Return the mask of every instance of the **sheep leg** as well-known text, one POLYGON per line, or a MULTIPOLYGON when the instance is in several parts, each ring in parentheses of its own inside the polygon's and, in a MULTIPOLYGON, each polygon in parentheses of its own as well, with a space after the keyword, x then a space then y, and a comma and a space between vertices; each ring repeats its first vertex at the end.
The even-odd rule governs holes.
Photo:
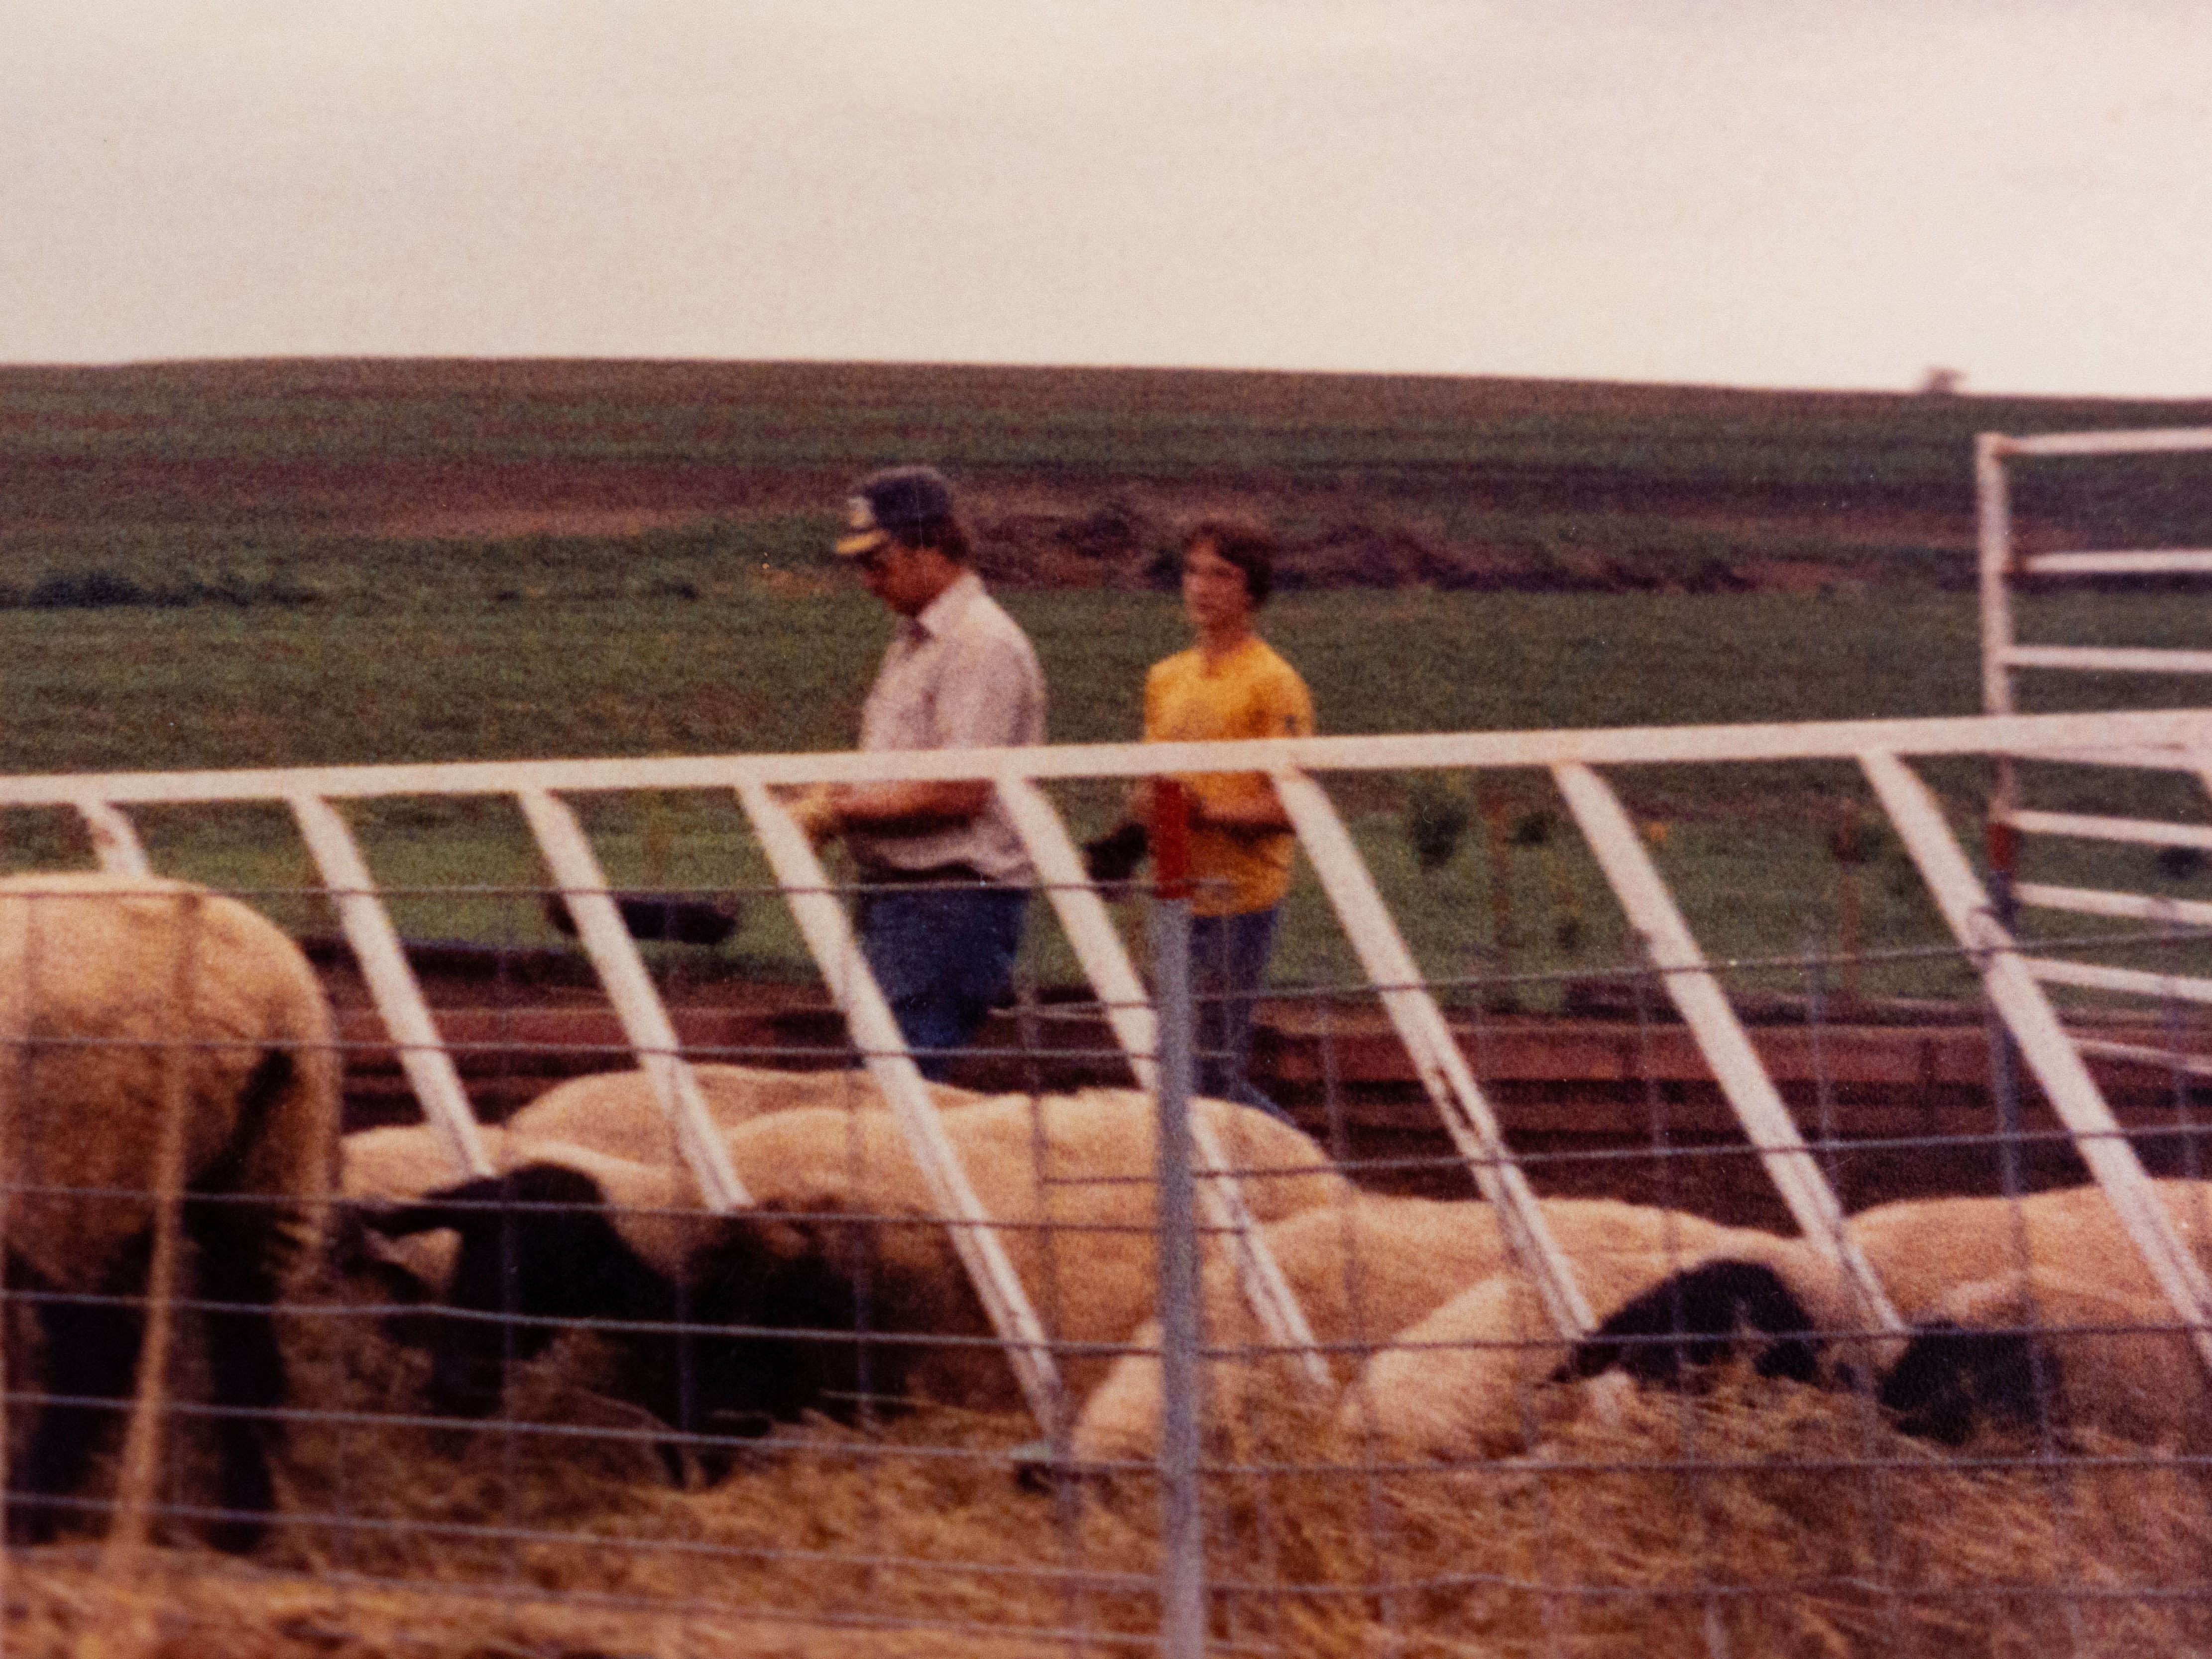
MULTIPOLYGON (((133 1393, 144 1327, 143 1308, 135 1303, 56 1301, 42 1303, 39 1314, 46 1348, 45 1380, 49 1400, 40 1413, 24 1457, 21 1483, 10 1514, 9 1534, 18 1543, 41 1544, 55 1538, 70 1506, 58 1500, 82 1488, 94 1451, 118 1420, 133 1393)), ((126 1264, 137 1275, 123 1271, 102 1288, 106 1294, 130 1296, 143 1292, 143 1249, 126 1264)))
POLYGON ((188 1206, 186 1224, 198 1249, 201 1291, 208 1304, 206 1333, 218 1462, 218 1502, 225 1515, 209 1528, 209 1541, 227 1553, 243 1553, 260 1541, 276 1504, 270 1459, 284 1438, 282 1421, 270 1414, 284 1402, 288 1379, 272 1312, 282 1287, 266 1262, 268 1245, 240 1205, 204 1202, 188 1206))

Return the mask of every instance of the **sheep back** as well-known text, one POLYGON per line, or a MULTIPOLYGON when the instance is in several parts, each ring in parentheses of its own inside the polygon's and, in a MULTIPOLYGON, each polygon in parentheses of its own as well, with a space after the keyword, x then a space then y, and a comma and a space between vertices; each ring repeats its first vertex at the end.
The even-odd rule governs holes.
MULTIPOLYGON (((1141 1091, 1097 1090, 1065 1097, 1000 1097, 945 1113, 940 1120, 984 1211, 998 1222, 1006 1254, 1049 1337, 1067 1344, 1121 1342, 1151 1310, 1155 1291, 1154 1102, 1141 1091)), ((733 1164, 757 1206, 739 1224, 758 1233, 758 1249, 781 1258, 851 1256, 855 1221, 866 1231, 876 1329, 981 1338, 993 1334, 897 1123, 890 1115, 800 1110, 757 1120, 728 1137, 733 1164)), ((1247 1201, 1261 1222, 1345 1196, 1350 1190, 1310 1138, 1265 1115, 1219 1101, 1196 1101, 1236 1169, 1257 1172, 1244 1182, 1247 1201)), ((913 1394, 988 1408, 1018 1405, 1021 1399, 1004 1357, 994 1346, 917 1346, 906 1381, 913 1394)), ((1070 1397, 1080 1398, 1105 1371, 1106 1357, 1071 1353, 1060 1358, 1070 1397)))
POLYGON ((54 1288, 91 1290, 125 1242, 152 1224, 151 1167, 172 1067, 183 1068, 186 1182, 194 1190, 269 1200, 253 1207, 250 1225, 266 1239, 264 1265, 287 1277, 313 1258, 335 1164, 339 1063, 325 994, 301 951, 282 931, 246 905, 183 882, 96 873, 19 875, 0 880, 0 1021, 11 1047, 0 1081, 14 1181, 10 1248, 54 1288), (185 1005, 171 1006, 181 983, 185 1005))
MULTIPOLYGON (((674 1162, 680 1157, 671 1126, 644 1073, 634 1069, 572 1078, 545 1091, 508 1119, 505 1127, 517 1135, 582 1146, 639 1163, 674 1162)), ((774 1112, 821 1108, 879 1110, 885 1105, 879 1087, 866 1070, 798 1072, 717 1063, 695 1063, 691 1067, 712 1121, 725 1132, 774 1112)), ((926 1085, 940 1110, 973 1103, 986 1097, 945 1085, 926 1085)))
MULTIPOLYGON (((2093 1183, 2028 1195, 2016 1201, 2000 1197, 1951 1197, 1901 1200, 1870 1208, 1850 1218, 1849 1228, 1904 1318, 1917 1322, 1957 1286, 2050 1267, 2123 1295, 2155 1296, 2157 1286, 2101 1187, 2093 1183)), ((2209 1271, 2212 1271, 2212 1182, 2161 1178, 2151 1185, 2183 1241, 2209 1271)))
MULTIPOLYGON (((1360 1194, 1344 1203, 1314 1208, 1269 1227, 1267 1240, 1319 1342, 1333 1348, 1327 1357, 1339 1387, 1349 1381, 1377 1348, 1451 1298, 1510 1265, 1504 1234, 1489 1204, 1360 1194)), ((1255 1349, 1208 1364, 1209 1419, 1218 1425, 1240 1419, 1249 1403, 1300 1388, 1292 1358, 1262 1352, 1267 1340, 1244 1297, 1234 1261, 1218 1249, 1211 1252, 1203 1282, 1206 1345, 1214 1350, 1255 1349)), ((1159 1331, 1152 1322, 1132 1338, 1139 1352, 1121 1355, 1085 1406, 1073 1437, 1073 1455, 1085 1464, 1150 1459, 1157 1448, 1160 1408, 1159 1331)), ((1609 1254, 1655 1254, 1676 1260, 1706 1245, 1721 1230, 1701 1217, 1608 1200, 1554 1199, 1540 1204, 1556 1241, 1571 1261, 1609 1254)))

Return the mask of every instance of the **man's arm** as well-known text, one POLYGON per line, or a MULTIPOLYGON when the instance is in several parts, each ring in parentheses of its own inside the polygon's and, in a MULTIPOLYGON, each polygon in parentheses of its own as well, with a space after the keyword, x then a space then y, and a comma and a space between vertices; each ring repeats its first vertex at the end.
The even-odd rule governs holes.
MULTIPOLYGON (((817 842, 856 828, 890 834, 918 833, 966 823, 987 810, 995 788, 988 780, 942 780, 835 786, 824 793, 808 824, 817 842)), ((1016 746, 1024 741, 1021 714, 1029 688, 1027 661, 1005 641, 995 641, 957 665, 938 696, 938 747, 947 749, 1016 746)))
POLYGON ((855 826, 890 833, 913 833, 966 822, 981 813, 989 803, 994 787, 987 779, 902 781, 833 787, 817 821, 822 828, 809 831, 823 840, 855 826))

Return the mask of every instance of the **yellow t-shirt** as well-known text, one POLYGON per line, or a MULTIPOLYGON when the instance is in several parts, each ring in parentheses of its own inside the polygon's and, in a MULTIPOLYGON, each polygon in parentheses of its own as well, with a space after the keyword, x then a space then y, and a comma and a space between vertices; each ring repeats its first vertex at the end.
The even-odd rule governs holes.
MULTIPOLYGON (((1146 682, 1144 735, 1146 741, 1200 741, 1311 735, 1315 725, 1310 691, 1297 672, 1256 636, 1210 667, 1195 647, 1152 666, 1146 682)), ((1239 915, 1267 908, 1279 902, 1287 889, 1296 838, 1286 831, 1241 836, 1201 824, 1191 833, 1192 872, 1200 882, 1193 906, 1199 915, 1239 915)), ((1224 805, 1263 798, 1269 787, 1261 773, 1193 775, 1180 780, 1202 803, 1224 805)))

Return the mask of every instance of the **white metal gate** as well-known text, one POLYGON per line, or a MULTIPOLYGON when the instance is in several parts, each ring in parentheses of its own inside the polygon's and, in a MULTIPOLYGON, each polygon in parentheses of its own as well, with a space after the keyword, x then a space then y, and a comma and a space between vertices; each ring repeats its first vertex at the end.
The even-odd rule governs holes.
MULTIPOLYGON (((1269 772, 1349 939, 1446 1126, 1562 1337, 1589 1329, 1590 1307, 1343 822, 1315 773, 1538 768, 1551 774, 1767 1172, 1807 1239, 1854 1274, 1875 1326, 1894 1329, 1897 1316, 1842 1229, 1842 1210, 1602 769, 1613 767, 1831 758, 1862 768, 1962 945, 1975 955, 1996 1005, 2209 1365, 2212 1289, 2151 1195, 2142 1168, 2040 987, 2058 974, 2014 948, 1941 805, 1909 763, 1942 755, 2033 756, 2212 771, 2212 710, 1685 728, 1373 737, 935 752, 500 763, 0 779, 0 806, 70 806, 84 816, 107 868, 147 871, 127 809, 152 803, 274 801, 289 806, 333 899, 428 1121, 441 1126, 457 1174, 489 1167, 456 1071, 339 805, 378 798, 493 796, 514 799, 578 920, 580 935, 709 1204, 724 1210, 745 1202, 664 1007, 567 797, 649 791, 733 791, 750 821, 860 1054, 893 1107, 951 1231, 1037 1419, 1049 1429, 1063 1420, 1058 1373, 1037 1318, 950 1146, 884 997, 863 963, 828 874, 775 793, 778 787, 902 779, 989 779, 1005 801, 1131 1066, 1149 1086, 1155 1075, 1154 1013, 1097 890, 1083 880, 1074 846, 1039 785, 1054 780, 1255 769, 1269 772)), ((1241 1200, 1222 1151, 1201 1133, 1194 1149, 1210 1223, 1236 1232, 1245 1291, 1273 1343, 1305 1354, 1309 1376, 1322 1376, 1308 1327, 1241 1200)))

